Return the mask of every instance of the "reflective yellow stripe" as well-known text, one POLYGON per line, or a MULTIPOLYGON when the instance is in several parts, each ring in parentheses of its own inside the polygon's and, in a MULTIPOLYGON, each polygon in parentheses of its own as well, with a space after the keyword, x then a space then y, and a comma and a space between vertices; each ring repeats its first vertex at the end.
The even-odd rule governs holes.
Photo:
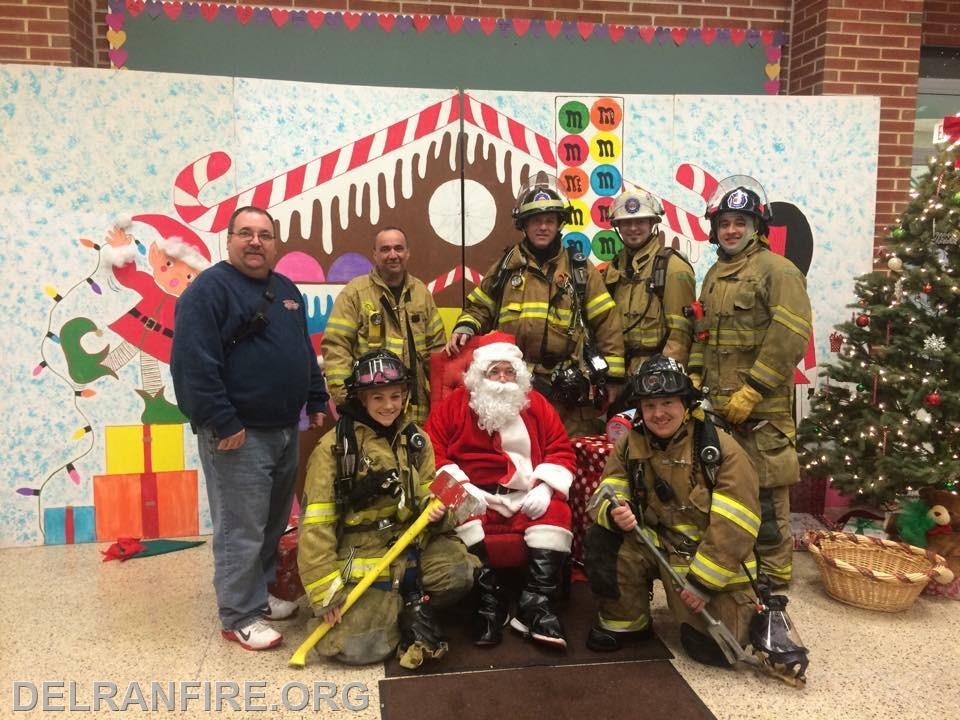
POLYGON ((701 536, 699 528, 695 525, 689 524, 681 524, 679 525, 672 526, 672 529, 677 532, 692 540, 697 541, 699 540, 701 536))
POLYGON ((329 379, 345 380, 351 373, 350 369, 345 369, 333 368, 326 371, 326 377, 329 379))
POLYGON ((591 320, 617 306, 608 293, 604 292, 589 301, 586 306, 586 317, 591 320))
POLYGON ((611 377, 623 377, 625 373, 624 359, 619 356, 603 356, 608 365, 608 372, 611 377))
POLYGON ((473 302, 484 305, 492 309, 495 303, 482 289, 478 284, 468 296, 467 299, 469 302, 473 302))
POLYGON ((312 594, 316 589, 324 587, 329 584, 340 575, 341 571, 340 570, 336 570, 313 582, 306 585, 304 589, 308 594, 312 594))
POLYGON ((783 306, 778 305, 771 308, 772 314, 772 320, 779 323, 788 329, 807 340, 810 333, 810 324, 806 319, 783 306))
POLYGON ((649 625, 649 615, 642 614, 633 620, 616 620, 605 617, 602 613, 598 613, 599 623, 601 627, 616 632, 631 632, 643 630, 649 625))
POLYGON ((381 519, 392 517, 397 512, 397 507, 392 505, 381 508, 369 508, 354 514, 344 522, 349 527, 374 522, 381 519))
POLYGON ((708 558, 698 551, 694 557, 690 564, 689 571, 708 586, 723 589, 735 573, 719 565, 708 558))
POLYGON ((333 523, 336 519, 336 514, 335 503, 309 503, 303 511, 301 518, 301 524, 307 525, 312 524, 333 523))
POLYGON ((751 369, 750 374, 766 386, 773 388, 782 384, 787 380, 786 376, 758 359, 751 369))
POLYGON ((329 318, 326 327, 328 332, 331 328, 335 328, 343 330, 355 330, 358 328, 358 324, 348 319, 350 318, 339 316, 329 318))
POLYGON ((729 496, 715 491, 712 498, 711 512, 726 518, 740 527, 753 537, 757 536, 760 524, 760 518, 746 506, 738 502, 729 496))

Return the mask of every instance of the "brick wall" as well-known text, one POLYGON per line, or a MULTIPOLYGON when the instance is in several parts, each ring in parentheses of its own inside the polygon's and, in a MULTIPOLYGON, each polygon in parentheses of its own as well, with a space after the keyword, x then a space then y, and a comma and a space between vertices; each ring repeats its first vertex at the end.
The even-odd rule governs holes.
POLYGON ((922 30, 922 44, 926 46, 960 47, 960 0, 927 0, 924 4, 924 14, 922 30))
POLYGON ((881 239, 908 200, 924 0, 795 0, 793 27, 788 53, 791 71, 786 85, 790 95, 856 95, 879 96, 881 101, 876 218, 876 238, 881 239))

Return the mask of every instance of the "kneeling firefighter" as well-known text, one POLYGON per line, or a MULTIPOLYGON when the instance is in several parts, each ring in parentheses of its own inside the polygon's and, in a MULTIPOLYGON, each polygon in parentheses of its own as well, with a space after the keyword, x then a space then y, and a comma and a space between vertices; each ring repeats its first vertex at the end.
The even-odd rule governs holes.
POLYGON ((382 661, 396 649, 401 666, 417 669, 425 658, 440 658, 448 646, 431 608, 454 604, 471 592, 477 561, 451 530, 456 521, 446 509, 437 509, 418 545, 399 557, 361 597, 348 614, 341 614, 341 606, 349 591, 412 523, 429 501, 429 487, 435 475, 434 454, 427 435, 405 417, 409 372, 395 353, 380 349, 361 355, 346 383, 348 398, 336 427, 320 440, 308 461, 298 548, 298 568, 314 614, 334 627, 315 646, 319 654, 353 665, 382 661))
POLYGON ((616 443, 588 511, 594 521, 585 538, 586 570, 599 606, 599 615, 586 644, 595 651, 617 651, 625 639, 651 635, 650 603, 653 579, 662 578, 671 612, 680 624, 681 643, 691 658, 702 663, 724 667, 741 660, 762 664, 742 649, 750 643, 767 664, 794 665, 789 671, 773 674, 794 684, 801 683, 808 659, 785 614, 786 597, 757 597, 754 547, 760 523, 757 475, 745 451, 726 432, 720 431, 697 408, 700 397, 681 365, 671 358, 657 355, 643 364, 631 384, 638 402, 638 419, 631 430, 616 443), (718 644, 718 623, 722 625, 729 643, 718 644))

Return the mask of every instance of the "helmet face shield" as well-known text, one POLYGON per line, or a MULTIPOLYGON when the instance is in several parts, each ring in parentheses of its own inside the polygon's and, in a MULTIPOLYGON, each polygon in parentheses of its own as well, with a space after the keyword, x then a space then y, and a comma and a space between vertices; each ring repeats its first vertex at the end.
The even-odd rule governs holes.
POLYGON ((754 178, 743 175, 735 175, 720 181, 708 200, 705 215, 711 225, 710 242, 716 244, 719 220, 724 213, 733 212, 755 217, 757 223, 755 229, 760 236, 766 236, 769 224, 773 218, 764 188, 754 178))
POLYGON ((624 191, 615 199, 610 217, 611 222, 615 224, 623 220, 636 219, 650 219, 653 224, 661 221, 664 211, 660 202, 652 195, 644 191, 624 191))
POLYGON ((546 213, 557 213, 561 225, 569 220, 570 206, 566 196, 560 189, 558 180, 555 176, 545 172, 538 172, 521 185, 517 195, 513 211, 514 222, 517 229, 523 229, 524 222, 531 217, 546 213))

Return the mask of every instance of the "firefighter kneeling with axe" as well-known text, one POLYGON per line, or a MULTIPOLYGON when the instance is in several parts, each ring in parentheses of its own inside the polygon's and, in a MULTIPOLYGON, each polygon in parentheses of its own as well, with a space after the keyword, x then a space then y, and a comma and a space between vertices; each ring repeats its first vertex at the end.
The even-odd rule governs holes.
POLYGON ((801 688, 808 660, 785 611, 786 597, 768 595, 763 583, 756 583, 757 569, 754 547, 760 523, 758 477, 745 451, 727 433, 717 430, 698 408, 700 397, 681 365, 671 358, 656 356, 644 363, 631 381, 640 416, 629 433, 617 442, 608 460, 600 484, 587 509, 594 522, 585 538, 586 570, 599 607, 599 616, 586 644, 595 651, 616 651, 627 638, 640 638, 651 635, 650 601, 653 579, 661 577, 671 611, 680 624, 681 645, 696 662, 726 667, 740 662, 801 688), (752 655, 744 648, 753 645, 752 655))
POLYGON ((396 650, 401 665, 413 670, 426 659, 442 657, 448 646, 432 609, 456 603, 470 593, 478 562, 451 530, 460 521, 451 510, 473 500, 448 474, 435 479, 434 453, 426 434, 404 416, 410 374, 398 356, 386 350, 374 350, 360 357, 346 383, 348 396, 336 428, 321 438, 308 463, 298 544, 298 568, 314 614, 324 620, 291 658, 290 665, 303 667, 307 651, 315 645, 318 653, 351 665, 380 662, 396 650))

